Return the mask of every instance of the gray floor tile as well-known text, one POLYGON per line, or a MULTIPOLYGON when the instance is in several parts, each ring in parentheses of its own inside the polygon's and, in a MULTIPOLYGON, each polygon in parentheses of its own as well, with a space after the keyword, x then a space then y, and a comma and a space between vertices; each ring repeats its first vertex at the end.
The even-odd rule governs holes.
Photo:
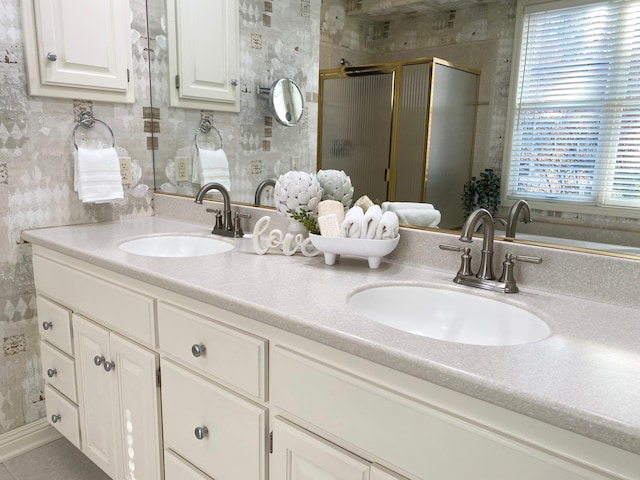
POLYGON ((59 439, 8 461, 4 464, 7 470, 18 480, 104 480, 109 478, 103 473, 99 472, 102 476, 98 475, 97 468, 87 457, 65 439, 59 439))
POLYGON ((4 466, 5 465, 0 464, 0 480, 16 480, 14 476, 10 474, 4 466))

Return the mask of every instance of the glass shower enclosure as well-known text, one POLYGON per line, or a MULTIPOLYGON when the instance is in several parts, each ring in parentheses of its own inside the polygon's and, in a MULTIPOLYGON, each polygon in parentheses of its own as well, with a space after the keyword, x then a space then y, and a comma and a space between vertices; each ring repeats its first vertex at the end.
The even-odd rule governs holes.
POLYGON ((321 70, 319 119, 318 168, 343 170, 350 176, 355 189, 355 198, 366 194, 373 200, 388 200, 432 203, 442 214, 441 228, 458 228, 463 222, 461 197, 464 185, 471 175, 475 126, 480 72, 462 67, 437 58, 429 58, 402 62, 321 70))

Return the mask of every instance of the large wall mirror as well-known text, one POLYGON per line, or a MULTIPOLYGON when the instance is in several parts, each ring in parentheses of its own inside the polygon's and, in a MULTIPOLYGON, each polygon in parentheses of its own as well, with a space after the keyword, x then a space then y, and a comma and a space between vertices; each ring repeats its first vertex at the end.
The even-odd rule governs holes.
MULTIPOLYGON (((232 200, 253 204, 256 187, 265 180, 272 179, 289 170, 316 171, 316 161, 319 99, 319 69, 400 62, 419 58, 437 57, 481 72, 473 150, 472 174, 476 175, 488 168, 502 172, 517 3, 513 0, 487 2, 453 1, 443 6, 436 0, 361 1, 341 0, 245 0, 240 11, 240 72, 239 77, 240 113, 169 107, 167 16, 166 2, 179 0, 148 0, 152 97, 155 110, 154 156, 157 191, 194 196, 197 183, 175 179, 175 158, 192 158, 194 134, 203 118, 208 118, 221 134, 230 171, 232 200), (301 121, 293 127, 282 126, 273 118, 266 95, 258 95, 259 86, 271 85, 279 78, 290 78, 298 85, 304 97, 305 105, 301 121)), ((629 210, 629 216, 594 215, 582 212, 563 212, 548 208, 533 211, 534 224, 519 226, 518 237, 534 234, 548 243, 563 244, 565 239, 581 240, 579 247, 592 248, 598 243, 619 245, 618 252, 629 254, 640 248, 640 224, 636 210, 629 210)), ((508 210, 511 202, 502 200, 502 215, 508 210)))

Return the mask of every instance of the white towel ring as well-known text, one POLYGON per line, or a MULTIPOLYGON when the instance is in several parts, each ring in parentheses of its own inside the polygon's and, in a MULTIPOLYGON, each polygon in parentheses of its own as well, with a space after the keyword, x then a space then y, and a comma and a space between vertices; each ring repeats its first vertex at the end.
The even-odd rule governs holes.
POLYGON ((92 112, 88 111, 85 111, 80 114, 80 117, 73 130, 72 137, 74 147, 78 150, 78 146, 76 142, 76 132, 78 128, 82 126, 84 128, 88 129, 94 127, 96 122, 103 124, 109 131, 111 135, 112 139, 112 147, 115 147, 115 137, 113 131, 108 124, 101 120, 95 118, 92 112))
POLYGON ((203 118, 201 121, 199 126, 195 133, 194 140, 195 146, 199 151, 198 138, 198 134, 201 132, 206 134, 213 130, 217 133, 220 139, 219 148, 223 148, 223 140, 220 131, 213 125, 209 119, 203 118))

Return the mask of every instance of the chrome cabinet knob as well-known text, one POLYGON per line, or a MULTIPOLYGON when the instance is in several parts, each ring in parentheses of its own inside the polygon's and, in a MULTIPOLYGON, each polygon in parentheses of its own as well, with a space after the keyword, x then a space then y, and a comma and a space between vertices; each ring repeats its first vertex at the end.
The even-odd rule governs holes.
POLYGON ((209 432, 208 427, 204 426, 200 427, 196 427, 194 431, 195 436, 198 440, 202 440, 207 436, 209 432))
POLYGON ((94 364, 99 367, 101 364, 105 362, 105 357, 103 356, 95 356, 94 359, 94 364))
POLYGON ((237 79, 232 79, 230 82, 231 86, 235 86, 234 87, 238 85, 238 83, 239 83, 237 79))
POLYGON ((47 374, 49 378, 53 378, 57 373, 57 370, 55 369, 48 369, 47 372, 47 374))
POLYGON ((57 414, 53 414, 51 417, 51 421, 54 423, 59 423, 57 422, 61 421, 61 415, 57 414))
POLYGON ((44 330, 48 330, 52 328, 53 328, 53 323, 49 321, 46 321, 42 323, 42 326, 44 330))
POLYGON ((57 60, 57 55, 53 52, 48 52, 46 57, 49 61, 54 62, 57 60))
POLYGON ((200 357, 200 356, 205 354, 206 352, 206 346, 203 344, 194 344, 191 349, 192 355, 195 357, 200 357))
POLYGON ((115 362, 112 361, 110 362, 105 361, 103 365, 103 367, 106 372, 110 372, 111 370, 115 369, 115 362))

